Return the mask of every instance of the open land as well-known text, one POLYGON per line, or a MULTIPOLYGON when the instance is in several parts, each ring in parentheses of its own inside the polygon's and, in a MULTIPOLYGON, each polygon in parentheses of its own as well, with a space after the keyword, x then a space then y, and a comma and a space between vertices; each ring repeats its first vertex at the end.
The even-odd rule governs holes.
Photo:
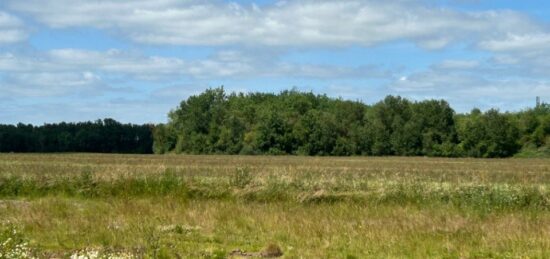
POLYGON ((88 254, 108 257, 165 258, 213 258, 277 256, 280 251, 283 258, 427 258, 550 258, 550 159, 467 159, 382 157, 218 156, 158 155, 49 154, 0 154, 0 239, 4 238, 0 252, 7 253, 10 248, 8 238, 21 240, 19 254, 41 258, 60 258, 88 254))

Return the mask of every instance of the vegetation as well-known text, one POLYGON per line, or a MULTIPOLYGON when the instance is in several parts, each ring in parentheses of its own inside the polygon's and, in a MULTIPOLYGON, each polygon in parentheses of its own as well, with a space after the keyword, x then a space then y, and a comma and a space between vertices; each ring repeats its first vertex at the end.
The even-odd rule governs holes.
POLYGON ((3 222, 3 225, 0 226, 0 258, 5 259, 25 259, 33 257, 30 249, 24 237, 17 229, 14 225, 7 223, 3 222))
POLYGON ((430 100, 415 102, 399 97, 390 96, 371 106, 358 101, 350 101, 291 90, 277 94, 263 93, 236 93, 226 94, 223 88, 214 88, 184 100, 178 108, 169 113, 169 123, 154 125, 122 124, 112 119, 98 120, 94 122, 47 124, 38 127, 24 124, 12 125, 0 125, 0 152, 88 152, 111 153, 151 153, 220 154, 270 155, 347 156, 359 155, 384 156, 478 157, 483 158, 508 157, 550 157, 550 105, 546 104, 515 113, 503 113, 493 109, 483 113, 477 108, 466 114, 456 114, 445 100, 430 100))
POLYGON ((316 156, 412 156, 492 158, 516 156, 521 157, 550 157, 550 105, 542 104, 537 107, 514 113, 503 113, 493 109, 483 112, 475 108, 469 114, 456 114, 445 100, 430 100, 415 102, 399 97, 390 96, 371 106, 358 101, 350 101, 291 90, 277 94, 263 93, 236 93, 226 94, 223 88, 214 88, 182 101, 179 107, 169 113, 168 124, 152 125, 122 124, 112 119, 98 120, 94 122, 48 124, 38 127, 23 124, 13 125, 0 125, 0 152, 88 152, 111 153, 155 153, 215 154, 278 155, 282 154, 316 156))
POLYGON ((0 228, 0 239, 13 233, 23 252, 41 258, 87 255, 157 258, 220 258, 283 253, 284 258, 383 258, 387 257, 504 258, 549 258, 550 251, 550 161, 546 159, 502 159, 366 157, 234 156, 57 154, 0 154, 0 228))
POLYGON ((512 156, 523 150, 523 154, 547 154, 550 146, 550 105, 544 104, 535 108, 515 113, 501 113, 494 109, 481 113, 477 108, 468 114, 456 114, 445 100, 430 100, 415 102, 399 97, 389 96, 372 107, 357 101, 349 101, 295 91, 284 91, 279 94, 259 93, 236 93, 226 94, 222 87, 207 90, 182 102, 179 107, 169 113, 169 123, 157 126, 154 131, 154 153, 218 154, 275 154, 347 156, 354 155, 374 155, 467 157, 482 157, 487 158, 512 156))
POLYGON ((534 158, 550 156, 550 106, 545 104, 517 113, 473 110, 467 114, 458 114, 443 100, 412 101, 399 97, 389 96, 372 106, 310 93, 287 91, 276 94, 252 93, 226 94, 221 87, 189 98, 169 114, 169 123, 157 125, 122 124, 111 119, 93 122, 49 124, 38 127, 30 125, 0 125, 0 152, 44 152, 169 153, 164 155, 64 154, 22 154, 0 153, 0 258, 236 258, 259 257, 313 258, 550 258, 550 160, 534 158), (169 155, 174 153, 199 154, 301 155, 297 156, 225 156, 169 155), (464 157, 496 158, 509 156, 532 157, 524 159, 473 159, 464 157), (458 157, 464 158, 430 158, 417 156, 458 157))
POLYGON ((112 153, 152 153, 152 131, 153 125, 144 125, 122 124, 112 119, 105 119, 93 122, 73 123, 46 124, 38 127, 30 125, 21 124, 15 125, 0 125, 0 152, 89 152, 112 153))

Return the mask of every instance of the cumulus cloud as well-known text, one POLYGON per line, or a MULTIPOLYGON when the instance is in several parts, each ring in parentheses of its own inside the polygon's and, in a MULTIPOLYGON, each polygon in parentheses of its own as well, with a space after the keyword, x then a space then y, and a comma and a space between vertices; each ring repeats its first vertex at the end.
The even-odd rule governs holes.
POLYGON ((393 80, 387 87, 395 93, 419 99, 430 98, 448 99, 459 111, 466 111, 476 106, 481 108, 506 107, 506 110, 515 110, 524 108, 532 105, 535 96, 540 96, 544 99, 550 99, 550 81, 545 78, 532 78, 513 72, 513 68, 495 66, 491 60, 480 61, 476 60, 447 60, 434 65, 428 69, 408 75, 402 79, 393 80))
POLYGON ((550 50, 550 33, 537 33, 527 34, 509 34, 504 37, 497 39, 492 39, 484 41, 479 43, 479 46, 483 49, 489 50, 495 52, 522 52, 526 51, 531 52, 546 51, 550 50))
POLYGON ((475 60, 445 60, 435 66, 442 69, 470 69, 475 68, 479 66, 479 61, 475 60))
POLYGON ((493 61, 495 65, 504 65, 513 68, 517 71, 525 71, 529 72, 524 76, 550 77, 550 32, 540 32, 536 33, 509 34, 503 37, 483 41, 478 44, 480 48, 490 51, 494 54, 493 61))
POLYGON ((0 44, 5 44, 16 43, 24 40, 27 38, 27 34, 24 28, 24 26, 21 20, 14 16, 0 10, 0 44))
POLYGON ((178 73, 181 65, 181 60, 171 58, 149 57, 131 54, 116 50, 103 51, 105 52, 71 49, 57 49, 52 51, 21 54, 5 53, 0 55, 0 95, 5 96, 43 97, 66 96, 75 94, 96 95, 111 91, 116 91, 118 87, 109 86, 112 82, 108 79, 117 78, 123 78, 139 80, 154 80, 171 76, 178 73))
MULTIPOLYGON (((312 0, 278 1, 263 5, 230 3, 217 0, 117 0, 2 0, 0 17, 0 104, 10 102, 24 108, 19 114, 36 109, 52 114, 64 109, 77 109, 71 117, 58 116, 60 121, 66 118, 80 118, 78 114, 89 114, 91 120, 115 109, 135 121, 143 121, 133 110, 149 106, 159 111, 159 119, 171 106, 154 104, 167 100, 171 102, 202 90, 211 82, 229 81, 233 83, 276 79, 291 84, 277 87, 289 87, 295 84, 321 84, 314 87, 333 96, 360 99, 389 94, 398 94, 418 99, 431 98, 446 98, 462 112, 478 105, 506 107, 512 109, 525 107, 536 94, 550 100, 550 33, 548 25, 519 12, 505 10, 467 11, 436 1, 392 0, 312 0), (306 49, 327 51, 362 48, 404 41, 429 50, 451 47, 437 54, 439 61, 422 70, 414 58, 406 60, 407 50, 402 50, 403 59, 386 62, 383 58, 375 65, 353 59, 355 66, 342 64, 343 57, 337 61, 325 60, 317 64, 305 58, 301 61, 286 61, 287 54, 306 49), (77 47, 37 51, 22 45, 16 45, 29 38, 25 22, 36 29, 66 33, 83 28, 95 28, 109 36, 114 36, 131 45, 132 49, 84 50, 77 47), (212 54, 204 58, 187 60, 180 57, 147 55, 140 51, 144 45, 174 45, 192 51, 194 46, 211 46, 212 54), (484 60, 459 59, 452 51, 454 47, 469 53, 482 53, 484 60), (140 88, 152 87, 132 96, 130 85, 138 82, 140 88), (84 101, 81 96, 99 96, 105 97, 97 103, 84 101), (52 105, 44 103, 56 98, 70 100, 67 104, 52 105), (29 97, 38 104, 23 105, 20 97, 29 97), (124 94, 113 94, 123 89, 124 94), (25 17, 24 21, 13 14, 25 17), (387 64, 396 70, 386 69, 387 64)), ((412 55, 423 55, 424 50, 416 50, 412 55)), ((476 2, 470 0, 446 2, 476 2)), ((261 91, 258 87, 246 90, 261 91)))
POLYGON ((100 71, 130 75, 138 79, 153 79, 168 76, 186 75, 199 78, 228 77, 284 76, 297 77, 331 78, 344 77, 380 77, 387 76, 389 72, 375 66, 344 67, 329 65, 307 64, 301 64, 279 61, 279 56, 275 55, 261 56, 243 51, 219 51, 204 59, 194 60, 187 60, 172 57, 146 56, 140 54, 113 49, 106 51, 94 51, 74 49, 55 49, 39 55, 39 57, 18 56, 10 53, 0 55, 0 71, 27 72, 40 70, 57 71, 92 69, 100 71))
POLYGON ((153 44, 197 45, 229 45, 296 46, 300 47, 319 46, 343 46, 358 45, 367 46, 397 40, 410 40, 426 48, 440 48, 456 41, 469 41, 512 32, 527 32, 540 30, 540 26, 527 17, 516 12, 506 11, 464 12, 439 7, 419 5, 417 1, 353 1, 323 0, 279 1, 274 4, 262 6, 231 3, 225 4, 218 1, 168 0, 155 1, 141 0, 99 1, 75 0, 48 0, 46 5, 43 0, 7 0, 9 8, 30 15, 41 22, 55 28, 87 26, 111 30, 140 43, 153 44))
POLYGON ((181 59, 173 58, 152 56, 148 57, 138 54, 113 49, 106 51, 95 51, 76 49, 55 49, 50 51, 19 55, 11 53, 0 54, 0 71, 19 72, 47 71, 52 72, 60 72, 71 70, 75 70, 92 69, 107 72, 126 74, 130 74, 136 76, 153 77, 155 75, 162 76, 162 75, 178 73, 183 63, 181 59))
POLYGON ((171 57, 149 56, 133 52, 114 49, 103 51, 96 51, 76 49, 56 49, 44 52, 36 52, 29 54, 20 54, 8 53, 0 54, 0 88, 5 91, 0 95, 38 96, 54 96, 85 91, 92 89, 105 91, 116 90, 117 87, 105 87, 112 83, 112 79, 117 79, 144 81, 169 82, 184 78, 197 79, 240 79, 264 77, 277 78, 320 78, 331 79, 344 78, 387 77, 391 72, 375 66, 343 67, 330 65, 300 64, 278 61, 278 56, 258 56, 241 51, 221 51, 213 54, 208 58, 196 60, 187 60, 171 57))
POLYGON ((31 73, 19 73, 6 75, 0 82, 0 89, 2 89, 2 95, 13 96, 38 97, 60 96, 77 92, 89 94, 96 94, 98 90, 105 87, 98 76, 90 72, 74 73, 59 73, 37 72, 31 73))

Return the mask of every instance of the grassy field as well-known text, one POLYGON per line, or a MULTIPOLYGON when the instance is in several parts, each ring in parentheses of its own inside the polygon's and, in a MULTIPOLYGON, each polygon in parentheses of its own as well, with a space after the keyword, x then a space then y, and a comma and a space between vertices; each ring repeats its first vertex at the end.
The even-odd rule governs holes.
POLYGON ((270 250, 281 250, 286 258, 550 258, 550 159, 512 159, 494 160, 390 157, 375 158, 200 156, 106 155, 88 154, 32 155, 0 154, 0 258, 9 252, 45 258, 99 253, 98 256, 149 258, 225 258, 269 255, 270 250))

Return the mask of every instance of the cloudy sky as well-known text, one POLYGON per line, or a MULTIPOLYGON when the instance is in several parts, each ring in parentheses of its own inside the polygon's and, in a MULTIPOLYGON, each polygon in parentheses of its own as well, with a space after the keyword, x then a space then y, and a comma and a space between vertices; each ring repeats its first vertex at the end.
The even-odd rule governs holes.
POLYGON ((262 0, 255 1, 135 0, 106 1, 102 0, 1 0, 0 5, 0 123, 34 123, 93 120, 108 117, 124 122, 165 122, 167 112, 188 96, 202 92, 206 88, 224 85, 227 91, 251 91, 274 92, 291 88, 371 103, 375 102, 390 94, 421 100, 429 98, 447 99, 458 112, 465 112, 477 107, 484 109, 495 107, 501 110, 519 110, 534 105, 535 95, 550 103, 550 2, 538 0, 451 0, 447 1, 417 0, 354 1, 350 0, 286 1, 262 0))

